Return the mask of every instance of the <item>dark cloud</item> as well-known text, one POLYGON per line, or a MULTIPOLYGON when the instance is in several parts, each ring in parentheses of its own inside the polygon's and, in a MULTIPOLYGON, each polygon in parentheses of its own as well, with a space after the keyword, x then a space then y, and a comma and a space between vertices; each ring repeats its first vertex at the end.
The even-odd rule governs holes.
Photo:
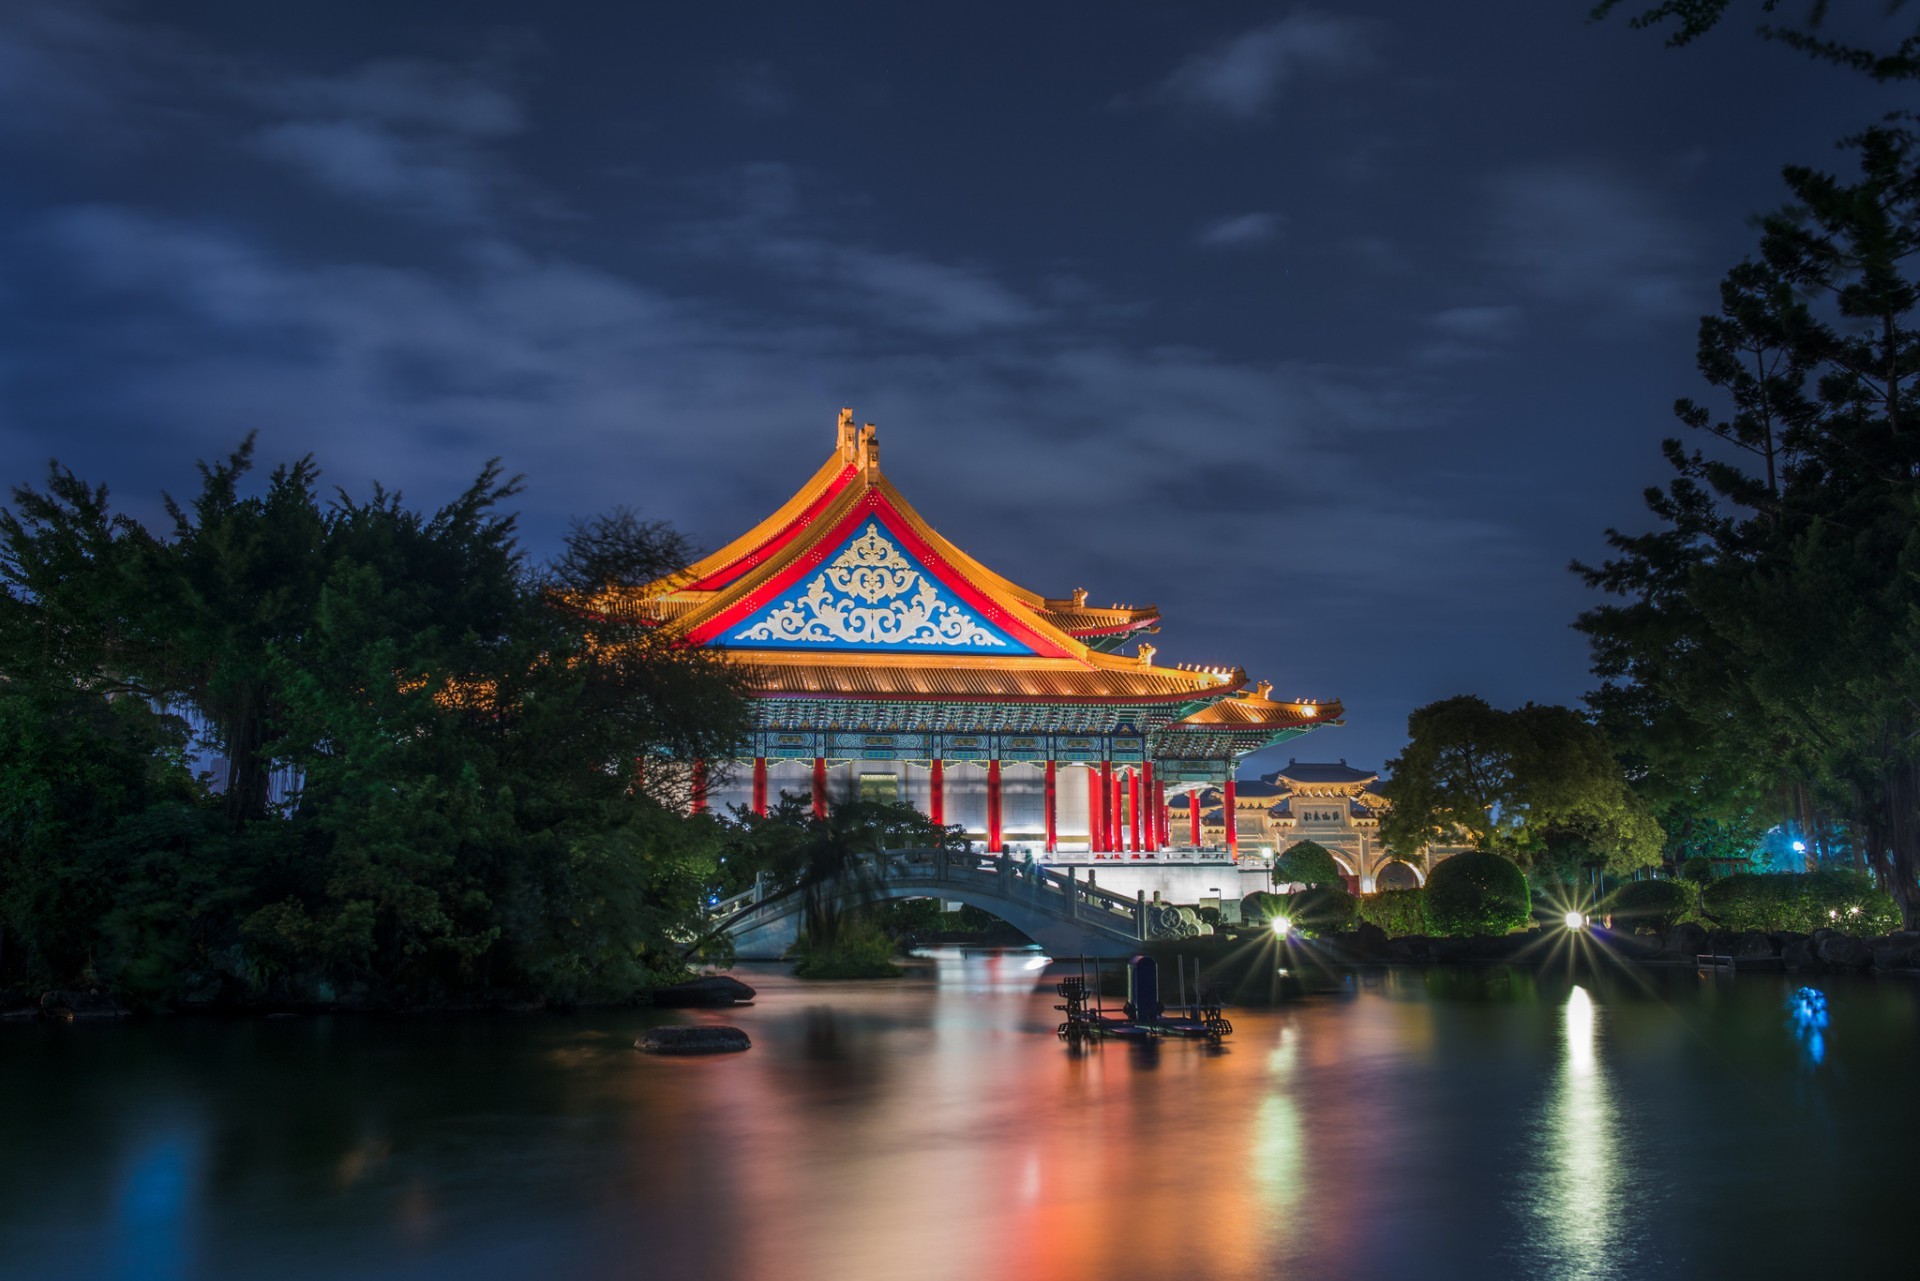
POLYGON ((450 495, 492 454, 528 475, 526 537, 542 553, 571 516, 627 503, 716 545, 761 516, 824 456, 839 405, 879 424, 888 471, 934 522, 991 565, 1039 589, 1161 604, 1164 660, 1241 664, 1290 693, 1346 698, 1353 725, 1319 751, 1375 762, 1391 753, 1410 705, 1470 688, 1501 702, 1572 699, 1584 684, 1568 557, 1597 554, 1600 529, 1631 520, 1672 398, 1688 386, 1692 322, 1717 273, 1746 252, 1745 215, 1774 203, 1778 164, 1811 158, 1879 107, 1819 79, 1750 84, 1743 47, 1699 48, 1685 71, 1652 41, 1617 39, 1514 0, 1487 18, 1380 0, 1338 13, 1245 6, 1117 19, 1096 41, 1066 16, 1020 9, 970 22, 754 5, 726 16, 607 7, 591 21, 528 23, 525 9, 474 0, 457 28, 400 22, 374 3, 290 4, 266 24, 220 7, 17 2, 0 8, 0 253, 0 463, 14 484, 58 453, 151 517, 156 491, 192 486, 191 463, 258 429, 268 458, 316 452, 331 481, 361 489, 375 477, 427 503, 450 495), (1185 119, 1259 122, 1259 129, 1166 128, 1163 114, 1099 108, 1142 87, 1185 119))

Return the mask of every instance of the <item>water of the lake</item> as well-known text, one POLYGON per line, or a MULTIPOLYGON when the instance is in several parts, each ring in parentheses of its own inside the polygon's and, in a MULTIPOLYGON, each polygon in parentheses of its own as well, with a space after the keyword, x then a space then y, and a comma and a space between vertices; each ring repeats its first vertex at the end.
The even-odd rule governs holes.
POLYGON ((1704 977, 1681 970, 1552 976, 1521 971, 1407 971, 1355 976, 1346 990, 1264 1010, 1237 1008, 1224 1050, 1177 1042, 1071 1051, 1055 1038, 1052 981, 1031 953, 947 954, 900 982, 805 985, 770 967, 741 967, 760 1000, 720 1016, 659 1011, 381 1020, 348 1017, 230 1022, 181 1019, 109 1026, 0 1025, 0 1278, 682 1278, 799 1281, 1195 1278, 1769 1277, 1910 1266, 1920 1146, 1920 982, 1823 980, 1831 1023, 1817 1039, 1789 1017, 1790 976, 1704 977), (648 1057, 631 1047, 647 1025, 708 1019, 741 1025, 755 1042, 749 1053, 701 1060, 648 1057))

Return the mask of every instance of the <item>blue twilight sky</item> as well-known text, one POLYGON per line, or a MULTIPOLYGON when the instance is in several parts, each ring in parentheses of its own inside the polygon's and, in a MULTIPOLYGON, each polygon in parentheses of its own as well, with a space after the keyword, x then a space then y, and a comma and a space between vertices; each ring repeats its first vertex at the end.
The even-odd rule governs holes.
POLYGON ((1741 21, 1677 52, 1620 21, 1589 25, 1586 0, 1360 0, 1339 4, 572 4, 6 0, 0 7, 0 481, 33 481, 56 455, 150 519, 164 490, 191 490, 194 464, 258 430, 267 461, 315 452, 330 481, 362 493, 375 477, 428 505, 450 497, 494 454, 527 477, 525 542, 545 556, 570 518, 624 503, 712 548, 764 514, 826 456, 840 405, 879 425, 888 473, 942 531, 1006 575, 1046 592, 1162 606, 1161 660, 1241 665, 1285 695, 1344 699, 1350 724, 1294 745, 1291 754, 1376 765, 1398 750, 1413 706, 1468 690, 1498 703, 1576 700, 1587 685, 1584 646, 1567 625, 1587 600, 1566 562, 1599 556, 1607 524, 1637 525, 1675 396, 1696 393, 1692 335, 1721 274, 1752 248, 1751 216, 1780 203, 1782 163, 1838 164, 1835 140, 1902 103, 1896 92, 1756 40, 1741 21))

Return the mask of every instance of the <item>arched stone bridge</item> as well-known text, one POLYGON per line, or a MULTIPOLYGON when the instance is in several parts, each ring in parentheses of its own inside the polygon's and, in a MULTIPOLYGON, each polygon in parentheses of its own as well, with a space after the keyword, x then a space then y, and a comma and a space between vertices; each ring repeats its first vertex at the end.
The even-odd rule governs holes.
MULTIPOLYGON (((1010 923, 1054 956, 1127 956, 1136 953, 1149 935, 1150 908, 1143 893, 1130 898, 1102 889, 1070 868, 1064 873, 1005 857, 932 849, 885 852, 862 861, 851 880, 859 883, 859 897, 866 901, 927 897, 968 904, 1010 923)), ((797 939, 803 914, 799 890, 761 883, 754 889, 712 907, 713 932, 729 936, 740 959, 778 959, 797 939)))

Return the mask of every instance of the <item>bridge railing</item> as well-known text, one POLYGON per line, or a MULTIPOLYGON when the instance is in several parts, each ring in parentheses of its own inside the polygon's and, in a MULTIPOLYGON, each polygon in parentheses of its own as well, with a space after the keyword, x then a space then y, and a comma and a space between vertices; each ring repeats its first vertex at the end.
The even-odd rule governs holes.
MULTIPOLYGON (((857 860, 849 870, 851 880, 867 879, 880 886, 925 885, 931 893, 941 888, 965 888, 1024 903, 1101 932, 1131 939, 1146 938, 1147 918, 1144 894, 1126 898, 1078 877, 1076 868, 1064 872, 999 855, 936 849, 879 852, 857 860)), ((709 919, 723 929, 745 924, 763 912, 780 911, 798 885, 773 881, 763 875, 752 889, 709 907, 709 919)))

